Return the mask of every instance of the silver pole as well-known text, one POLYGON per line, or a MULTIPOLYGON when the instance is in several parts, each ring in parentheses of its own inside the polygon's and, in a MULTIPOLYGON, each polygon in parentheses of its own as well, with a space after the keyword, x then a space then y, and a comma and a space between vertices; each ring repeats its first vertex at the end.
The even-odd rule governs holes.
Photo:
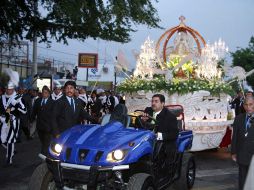
MULTIPOLYGON (((38 75, 37 68, 37 32, 34 32, 33 41, 33 63, 32 72, 32 76, 36 75, 37 73, 38 75)), ((34 16, 38 8, 38 3, 36 0, 34 3, 34 16)))
POLYGON ((37 75, 37 38, 35 34, 33 41, 33 65, 32 69, 33 67, 32 71, 32 75, 33 77, 36 73, 37 75))

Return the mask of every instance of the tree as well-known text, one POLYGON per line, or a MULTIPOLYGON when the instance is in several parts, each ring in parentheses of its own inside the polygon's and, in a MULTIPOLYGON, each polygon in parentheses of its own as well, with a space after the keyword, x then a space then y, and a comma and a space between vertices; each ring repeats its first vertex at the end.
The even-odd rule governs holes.
POLYGON ((0 88, 5 88, 8 83, 8 82, 10 79, 10 77, 5 73, 1 73, 0 71, 0 88))
MULTIPOLYGON (((239 66, 243 67, 246 71, 247 72, 253 69, 254 69, 254 37, 251 37, 249 44, 247 48, 243 48, 239 49, 233 53, 231 53, 231 55, 233 59, 233 65, 235 66, 239 66)), ((247 77, 247 81, 250 86, 254 87, 254 75, 250 75, 252 76, 247 77)))
POLYGON ((32 40, 34 36, 40 37, 41 41, 49 43, 52 38, 59 42, 67 43, 67 39, 77 39, 82 41, 89 37, 96 38, 124 43, 130 41, 130 32, 135 31, 134 27, 138 24, 143 24, 154 28, 159 27, 158 22, 160 21, 157 14, 157 10, 153 6, 151 0, 69 0, 36 0, 32 1, 28 0, 0 0, 0 39, 6 39, 18 41, 23 39, 32 40))

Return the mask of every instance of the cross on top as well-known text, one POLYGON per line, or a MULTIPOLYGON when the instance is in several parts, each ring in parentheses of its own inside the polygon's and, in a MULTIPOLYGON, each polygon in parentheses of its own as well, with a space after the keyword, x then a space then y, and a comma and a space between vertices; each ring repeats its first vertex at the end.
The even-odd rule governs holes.
POLYGON ((183 22, 187 19, 182 15, 179 17, 179 20, 182 22, 180 23, 185 23, 183 22))

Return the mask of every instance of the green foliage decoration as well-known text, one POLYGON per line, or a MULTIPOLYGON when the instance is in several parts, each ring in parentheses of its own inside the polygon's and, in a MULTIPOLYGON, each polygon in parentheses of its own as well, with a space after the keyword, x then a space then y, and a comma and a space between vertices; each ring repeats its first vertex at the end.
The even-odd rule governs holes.
POLYGON ((118 91, 125 93, 134 93, 138 91, 144 90, 146 92, 150 91, 155 92, 164 91, 170 94, 178 93, 179 95, 185 94, 196 91, 203 90, 208 91, 213 95, 217 95, 221 93, 229 94, 233 94, 234 92, 231 86, 227 84, 220 81, 210 81, 197 79, 183 80, 178 78, 174 78, 171 82, 165 80, 164 77, 158 77, 151 80, 147 80, 141 79, 136 78, 128 79, 123 82, 117 87, 118 91))

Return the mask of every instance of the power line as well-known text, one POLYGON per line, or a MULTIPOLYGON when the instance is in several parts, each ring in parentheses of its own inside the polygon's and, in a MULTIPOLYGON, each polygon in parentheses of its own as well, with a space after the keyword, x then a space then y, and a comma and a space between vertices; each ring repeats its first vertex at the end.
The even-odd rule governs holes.
MULTIPOLYGON (((62 51, 57 50, 50 48, 46 48, 41 46, 37 46, 38 48, 43 49, 49 51, 55 52, 67 55, 75 56, 77 59, 78 55, 79 54, 74 54, 62 51)), ((78 42, 82 45, 88 44, 90 46, 86 46, 90 48, 93 47, 91 48, 96 49, 97 54, 98 52, 102 52, 103 51, 98 49, 100 48, 97 48, 93 45, 92 45, 87 42, 83 42, 85 43, 78 42)), ((106 61, 110 60, 113 61, 113 58, 111 57, 115 57, 111 55, 106 52, 106 55, 110 58, 108 59, 100 58, 97 60, 102 60, 106 61)))
POLYGON ((39 46, 36 47, 50 51, 53 51, 59 53, 61 53, 67 55, 71 55, 77 57, 78 55, 77 54, 73 54, 65 52, 64 52, 57 50, 46 48, 39 46))

